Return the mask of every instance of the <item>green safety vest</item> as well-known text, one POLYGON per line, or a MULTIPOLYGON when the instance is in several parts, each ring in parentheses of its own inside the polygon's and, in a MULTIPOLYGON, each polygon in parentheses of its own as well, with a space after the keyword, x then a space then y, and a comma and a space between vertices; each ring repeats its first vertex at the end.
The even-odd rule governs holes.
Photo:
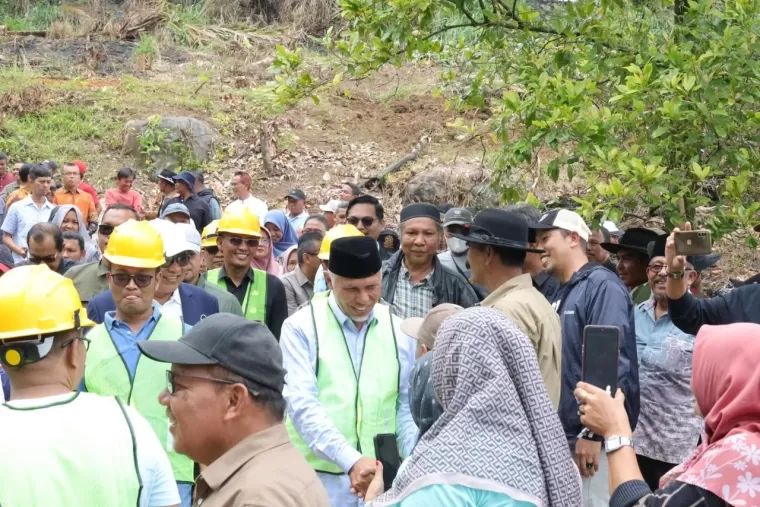
MULTIPOLYGON (((360 371, 355 373, 343 331, 326 297, 316 297, 309 303, 317 341, 317 360, 316 371, 317 397, 333 424, 353 447, 365 456, 375 457, 374 438, 377 434, 396 434, 396 416, 400 377, 400 367, 397 341, 390 308, 383 305, 375 305, 376 322, 372 323, 364 339, 364 348, 360 371)), ((334 463, 317 457, 296 431, 289 417, 286 424, 292 441, 305 457, 315 471, 336 474, 345 474, 343 470, 334 463)))
MULTIPOLYGON (((252 268, 254 276, 253 281, 248 283, 248 289, 242 304, 243 314, 247 320, 265 322, 266 314, 267 272, 252 268)), ((221 267, 207 272, 207 281, 212 284, 216 285, 226 292, 227 290, 226 281, 220 278, 221 267)))
MULTIPOLYGON (((92 341, 86 359, 84 380, 87 391, 105 395, 116 395, 135 408, 150 424, 168 455, 177 482, 194 483, 194 462, 187 457, 174 451, 173 438, 169 430, 169 422, 165 408, 158 401, 159 394, 166 387, 166 372, 169 368, 168 364, 155 361, 141 354, 137 364, 134 379, 130 380, 129 372, 113 341, 105 324, 99 324, 86 335, 92 341)), ((176 341, 184 334, 184 323, 180 318, 161 315, 148 339, 176 341)))
POLYGON ((96 506, 131 507, 138 505, 142 484, 138 469, 135 438, 132 425, 120 401, 116 398, 87 393, 73 393, 64 400, 35 407, 14 407, 12 402, 0 406, 0 432, 3 436, 2 455, 0 462, 0 505, 10 507, 22 506, 35 507, 51 506, 64 507, 96 506))

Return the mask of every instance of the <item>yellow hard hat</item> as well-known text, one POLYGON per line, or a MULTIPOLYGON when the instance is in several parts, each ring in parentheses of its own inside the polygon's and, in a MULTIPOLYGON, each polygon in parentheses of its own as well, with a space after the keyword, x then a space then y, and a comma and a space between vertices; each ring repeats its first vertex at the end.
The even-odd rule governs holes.
POLYGON ((202 248, 215 247, 217 244, 216 240, 217 236, 217 230, 220 220, 214 220, 207 225, 203 230, 201 235, 202 239, 202 248))
POLYGON ((12 269, 0 278, 0 343, 4 344, 20 338, 36 338, 82 327, 90 327, 96 325, 88 318, 72 281, 52 271, 46 265, 28 265, 12 269))
POLYGON ((113 229, 103 257, 113 264, 129 267, 140 268, 156 268, 162 266, 165 262, 163 242, 159 231, 147 222, 141 222, 131 219, 113 229))
POLYGON ((219 221, 217 229, 217 234, 226 233, 257 237, 261 238, 261 233, 260 222, 257 216, 249 211, 247 207, 239 207, 225 212, 219 221))
POLYGON ((342 224, 334 227, 327 232, 322 242, 318 256, 319 259, 324 260, 329 260, 331 244, 334 240, 346 237, 364 236, 365 235, 353 225, 349 224, 342 224))

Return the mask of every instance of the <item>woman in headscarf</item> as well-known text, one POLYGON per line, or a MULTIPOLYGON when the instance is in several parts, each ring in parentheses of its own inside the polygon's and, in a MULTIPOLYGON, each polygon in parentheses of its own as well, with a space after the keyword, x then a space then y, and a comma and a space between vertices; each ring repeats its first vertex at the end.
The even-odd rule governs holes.
POLYGON ((91 239, 89 235, 81 213, 77 206, 69 205, 59 205, 52 210, 49 218, 49 222, 54 224, 63 232, 71 231, 78 233, 83 240, 85 245, 85 256, 80 263, 87 263, 100 260, 100 253, 96 245, 91 239))
POLYGON ((279 261, 282 267, 283 273, 284 274, 292 272, 298 264, 297 257, 297 244, 290 247, 280 256, 279 261))
MULTIPOLYGON (((369 504, 374 507, 423 505, 477 507, 495 505, 518 507, 577 507, 581 505, 580 476, 573 462, 559 418, 550 400, 538 366, 535 351, 526 335, 501 313, 491 309, 473 308, 458 313, 445 321, 438 332, 433 351, 432 377, 436 394, 445 411, 420 440, 413 453, 402 466, 390 490, 369 504)), ((379 469, 365 497, 368 501, 373 499, 383 478, 379 469)))
POLYGON ((275 257, 278 258, 291 246, 297 245, 298 239, 296 232, 291 225, 285 213, 281 210, 272 210, 265 215, 264 226, 269 230, 274 250, 275 257))
POLYGON ((270 233, 268 229, 262 226, 261 231, 262 235, 251 265, 255 269, 261 270, 278 277, 284 274, 281 267, 275 258, 273 251, 273 247, 270 233))
MULTIPOLYGON (((760 359, 760 324, 738 323, 723 326, 702 326, 697 334, 693 353, 691 386, 695 395, 698 413, 704 415, 705 428, 703 442, 689 459, 665 475, 660 482, 661 488, 653 493, 643 480, 634 451, 627 441, 618 449, 608 451, 610 489, 613 493, 610 507, 651 506, 685 507, 751 506, 760 504, 760 368, 756 367, 760 359)), ((604 390, 580 382, 574 394, 580 403, 581 422, 592 431, 605 437, 608 443, 619 443, 614 437, 630 438, 632 434, 620 391, 613 400, 604 390)))

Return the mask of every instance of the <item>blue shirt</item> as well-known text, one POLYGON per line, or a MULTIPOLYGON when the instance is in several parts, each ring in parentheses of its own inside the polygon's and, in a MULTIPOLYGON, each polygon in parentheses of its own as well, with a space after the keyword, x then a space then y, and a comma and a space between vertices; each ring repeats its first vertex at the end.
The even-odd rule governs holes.
POLYGON ((323 266, 321 264, 318 269, 317 273, 315 277, 313 293, 315 294, 329 290, 325 277, 324 272, 323 266))
POLYGON ((391 505, 402 507, 427 507, 431 506, 442 507, 536 507, 537 504, 531 501, 514 499, 506 493, 473 488, 457 484, 433 484, 413 492, 399 502, 391 505))
POLYGON ((304 211, 304 212, 296 216, 291 216, 288 212, 287 217, 294 231, 298 231, 303 229, 308 218, 310 216, 308 212, 304 211))
MULTIPOLYGON (((362 456, 345 438, 333 424, 317 397, 318 393, 316 382, 317 341, 309 306, 298 311, 286 320, 282 328, 280 343, 283 354, 283 365, 287 371, 284 395, 287 402, 288 414, 303 439, 318 456, 334 463, 347 473, 362 456)), ((398 353, 400 368, 400 383, 396 417, 398 443, 401 456, 409 456, 416 441, 417 428, 413 421, 409 405, 408 388, 408 379, 415 361, 416 343, 400 331, 400 320, 394 317, 393 321, 399 346, 398 353)), ((348 349, 355 371, 360 371, 366 333, 376 320, 373 309, 363 327, 359 331, 338 305, 333 294, 329 295, 328 302, 343 331, 348 349)), ((350 481, 347 475, 317 474, 327 490, 331 505, 349 506, 363 506, 363 501, 350 492, 350 481)), ((387 311, 387 306, 383 304, 383 311, 387 311)))
MULTIPOLYGON (((33 202, 31 194, 25 198, 13 204, 8 210, 1 227, 2 231, 11 235, 14 243, 21 248, 27 248, 27 236, 29 231, 35 224, 43 222, 48 222, 50 213, 55 206, 50 201, 46 200, 40 208, 33 202)), ((14 263, 19 263, 23 261, 24 257, 13 252, 14 263)))

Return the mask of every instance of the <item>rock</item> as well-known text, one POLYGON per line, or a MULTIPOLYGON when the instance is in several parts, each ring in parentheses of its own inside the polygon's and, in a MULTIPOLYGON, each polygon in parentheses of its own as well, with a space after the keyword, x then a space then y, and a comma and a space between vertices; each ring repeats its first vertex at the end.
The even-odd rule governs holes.
POLYGON ((134 157, 138 168, 150 167, 156 171, 167 169, 175 170, 192 158, 202 163, 207 162, 213 154, 214 143, 221 139, 219 135, 213 128, 203 121, 190 117, 180 117, 169 116, 144 120, 131 120, 125 126, 123 153, 134 157), (152 147, 156 151, 150 151, 152 147))
POLYGON ((406 188, 403 198, 404 205, 414 202, 428 202, 437 205, 448 203, 480 209, 499 205, 499 198, 490 186, 490 171, 478 164, 459 163, 455 165, 437 165, 415 176, 406 184, 406 188))

